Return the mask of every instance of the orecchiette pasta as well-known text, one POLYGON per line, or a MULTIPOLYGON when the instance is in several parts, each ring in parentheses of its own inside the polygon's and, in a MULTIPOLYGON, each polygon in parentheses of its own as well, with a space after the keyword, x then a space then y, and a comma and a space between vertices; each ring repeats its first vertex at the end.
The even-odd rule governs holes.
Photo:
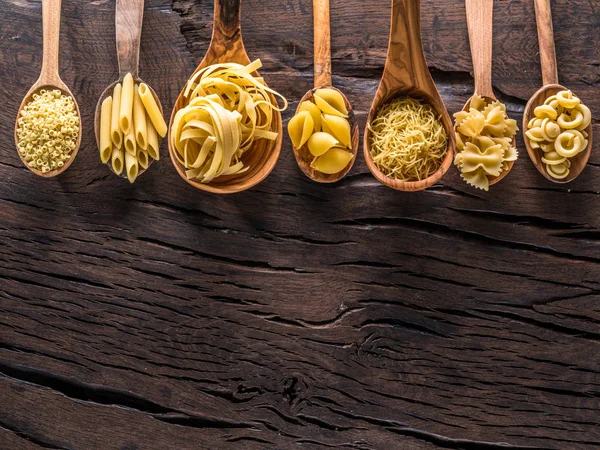
POLYGON ((543 152, 541 160, 545 165, 547 173, 553 178, 558 180, 566 178, 569 174, 571 165, 570 159, 585 151, 589 145, 585 129, 589 127, 592 121, 591 111, 571 91, 565 90, 547 98, 542 105, 534 109, 534 117, 528 122, 528 129, 525 134, 532 149, 543 152))
POLYGON ((493 178, 497 177, 509 168, 509 163, 517 160, 518 152, 512 145, 513 138, 518 130, 517 121, 508 118, 505 105, 497 101, 488 104, 485 99, 479 96, 474 96, 469 106, 469 111, 460 111, 454 115, 457 128, 456 136, 458 153, 455 159, 455 164, 461 172, 461 176, 468 184, 487 191, 493 178))

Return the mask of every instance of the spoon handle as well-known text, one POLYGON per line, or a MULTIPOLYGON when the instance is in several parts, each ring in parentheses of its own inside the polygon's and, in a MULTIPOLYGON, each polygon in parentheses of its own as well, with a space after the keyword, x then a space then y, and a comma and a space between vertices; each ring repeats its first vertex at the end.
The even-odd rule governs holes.
POLYGON ((214 0, 214 23, 211 43, 205 60, 209 60, 212 64, 220 62, 247 64, 249 61, 245 51, 242 39, 241 26, 241 0, 214 0))
POLYGON ((144 0, 116 0, 115 22, 116 28, 116 37, 117 53, 119 68, 119 75, 122 79, 127 73, 131 73, 135 80, 138 78, 139 57, 144 5, 144 0))
POLYGON ((43 80, 45 84, 53 85, 55 86, 60 84, 59 69, 59 47, 60 33, 61 11, 61 0, 43 0, 42 6, 43 26, 43 59, 40 80, 43 80))
POLYGON ((557 63, 553 27, 552 16, 550 0, 535 0, 535 7, 541 63, 542 77, 544 85, 558 84, 558 78, 557 63))
POLYGON ((320 88, 332 85, 331 48, 330 10, 330 5, 329 0, 313 0, 314 32, 314 82, 315 88, 320 88))
POLYGON ((475 93, 481 96, 488 97, 494 97, 492 85, 492 64, 493 42, 493 14, 494 0, 466 0, 466 5, 467 21, 475 82, 475 93))

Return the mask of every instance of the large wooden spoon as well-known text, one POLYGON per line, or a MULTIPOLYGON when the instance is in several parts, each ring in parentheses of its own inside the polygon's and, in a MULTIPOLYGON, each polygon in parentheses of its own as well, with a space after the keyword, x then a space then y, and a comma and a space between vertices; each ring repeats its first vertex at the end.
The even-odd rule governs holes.
MULTIPOLYGON (((49 178, 54 177, 59 175, 69 168, 77 155, 81 144, 82 134, 82 127, 80 110, 75 98, 70 90, 60 77, 59 72, 59 52, 61 9, 61 0, 43 0, 42 5, 43 27, 43 60, 40 76, 25 96, 19 108, 17 119, 21 116, 21 112, 26 105, 33 99, 33 95, 43 89, 48 90, 53 90, 58 89, 64 94, 73 98, 79 119, 79 132, 76 145, 71 154, 69 159, 64 164, 62 168, 45 173, 29 166, 19 151, 17 151, 24 165, 31 171, 40 177, 49 178)), ((18 125, 16 121, 14 131, 15 143, 18 147, 18 138, 17 133, 18 125)))
POLYGON ((349 113, 349 119, 352 131, 352 153, 354 157, 342 171, 336 174, 325 174, 314 170, 310 165, 314 158, 305 144, 301 149, 294 148, 294 152, 297 163, 306 176, 319 183, 334 183, 345 177, 354 165, 358 151, 359 130, 352 107, 346 96, 340 91, 332 86, 331 45, 330 9, 329 0, 313 0, 314 34, 314 82, 315 88, 306 93, 300 102, 298 108, 305 101, 312 101, 315 91, 322 88, 329 88, 334 89, 342 95, 349 113))
POLYGON ((380 107, 388 101, 396 97, 411 97, 424 100, 430 104, 440 116, 444 127, 448 135, 448 146, 446 155, 441 165, 436 172, 426 179, 414 182, 407 182, 388 177, 379 170, 375 164, 371 155, 371 132, 368 124, 364 137, 364 155, 369 169, 378 180, 385 185, 396 190, 412 192, 426 189, 440 180, 452 165, 456 144, 452 120, 436 87, 428 68, 422 45, 420 23, 420 0, 392 0, 392 16, 389 48, 384 73, 369 114, 367 124, 372 123, 380 107))
MULTIPOLYGON (((472 58, 475 83, 475 91, 473 96, 468 100, 463 109, 465 111, 469 111, 472 99, 476 96, 482 97, 488 104, 496 101, 497 99, 493 92, 492 81, 493 28, 493 14, 494 0, 466 0, 466 5, 467 21, 472 58)), ((490 186, 499 182, 507 176, 514 166, 514 161, 507 162, 507 168, 497 177, 488 176, 490 186)), ((516 148, 516 139, 514 136, 512 144, 516 148)))
MULTIPOLYGON (((115 87, 118 83, 122 83, 125 76, 130 72, 136 85, 146 83, 139 76, 139 57, 144 8, 144 0, 116 0, 115 15, 117 57, 119 69, 119 79, 107 87, 100 97, 95 112, 95 133, 98 146, 100 142, 100 129, 102 102, 108 97, 112 95, 115 87)), ((163 114, 163 109, 159 98, 154 90, 149 86, 150 90, 163 114)), ((138 178, 147 170, 139 166, 138 178)), ((148 169, 155 160, 151 158, 148 158, 148 169)), ((125 169, 120 176, 123 178, 128 178, 125 169)), ((109 161, 106 165, 114 172, 111 162, 109 161)))
MULTIPOLYGON (((175 150, 169 137, 169 150, 172 161, 179 175, 188 183, 198 189, 218 194, 230 194, 239 192, 252 188, 261 182, 271 173, 279 158, 282 142, 282 120, 281 113, 273 110, 273 119, 271 131, 277 133, 278 137, 273 141, 265 139, 257 140, 252 149, 244 153, 241 159, 245 166, 249 167, 248 171, 239 175, 219 177, 211 183, 205 184, 187 178, 185 167, 176 159, 175 150)), ((241 0, 214 0, 214 24, 211 42, 206 55, 192 76, 206 67, 220 63, 236 63, 247 66, 250 62, 243 43, 241 29, 241 0)), ((170 120, 169 129, 170 134, 175 115, 181 108, 186 106, 186 100, 184 96, 185 86, 175 104, 170 120)), ((275 98, 271 94, 271 102, 276 103, 275 98)), ((255 72, 254 76, 261 76, 255 72)))
MULTIPOLYGON (((540 52, 543 87, 532 96, 526 107, 523 119, 523 130, 527 132, 529 122, 534 116, 534 109, 543 104, 547 98, 559 92, 568 89, 559 84, 553 28, 550 0, 535 0, 536 17, 540 52)), ((537 170, 546 178, 555 183, 563 184, 571 182, 581 174, 589 160, 593 144, 592 123, 585 130, 588 134, 588 145, 585 151, 570 159, 571 165, 569 174, 566 178, 559 180, 552 177, 547 173, 545 165, 541 160, 543 153, 542 149, 533 149, 525 136, 525 142, 528 153, 537 170)))

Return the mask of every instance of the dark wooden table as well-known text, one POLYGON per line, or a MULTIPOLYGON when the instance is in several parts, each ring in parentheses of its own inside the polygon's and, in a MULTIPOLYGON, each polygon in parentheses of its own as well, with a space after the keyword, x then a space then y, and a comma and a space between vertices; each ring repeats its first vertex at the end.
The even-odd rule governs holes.
MULTIPOLYGON (((334 187, 313 184, 297 169, 287 136, 279 165, 265 183, 246 193, 222 198, 195 191, 178 177, 163 145, 163 160, 133 186, 112 175, 99 161, 92 130, 95 101, 106 86, 117 77, 112 0, 63 0, 61 71, 80 103, 85 128, 83 148, 70 170, 57 180, 40 180, 20 165, 11 134, 18 104, 39 73, 41 57, 41 1, 3 0, 0 6, 0 449, 142 450, 247 448, 464 449, 595 449, 600 447, 600 147, 597 143, 589 166, 577 181, 565 187, 549 183, 536 172, 519 140, 521 157, 511 175, 488 194, 467 187, 453 167, 441 183, 423 193, 401 194, 379 185, 366 169, 362 156, 349 176, 334 187)), ((244 38, 251 58, 260 57, 269 83, 293 101, 286 120, 312 82, 312 9, 310 0, 244 0, 244 38)), ((146 8, 140 73, 159 93, 167 110, 207 48, 211 30, 211 0, 149 0, 146 8)), ((348 94, 363 124, 383 68, 389 25, 389 0, 334 0, 332 8, 335 83, 348 94)), ((533 0, 496 1, 494 80, 496 92, 519 122, 526 101, 541 83, 533 0)), ((557 0, 553 2, 561 81, 584 97, 596 116, 600 116, 600 1, 557 0)), ((423 40, 431 69, 451 113, 460 109, 473 90, 463 1, 423 0, 423 40)))

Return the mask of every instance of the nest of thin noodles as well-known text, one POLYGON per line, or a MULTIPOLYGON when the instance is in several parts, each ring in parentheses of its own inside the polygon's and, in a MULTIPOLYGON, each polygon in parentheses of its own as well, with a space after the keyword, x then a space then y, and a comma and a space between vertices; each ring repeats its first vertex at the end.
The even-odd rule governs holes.
POLYGON ((187 177, 203 183, 209 183, 221 176, 242 174, 250 169, 241 159, 243 154, 248 152, 258 139, 277 140, 278 133, 271 131, 275 113, 285 110, 288 104, 286 99, 275 91, 265 85, 263 78, 252 76, 262 65, 259 59, 246 66, 234 63, 226 63, 209 66, 198 72, 189 80, 184 93, 185 105, 175 114, 170 137, 176 158, 185 168, 187 177), (273 96, 281 98, 284 105, 281 109, 273 96))
POLYGON ((435 173, 441 166, 447 151, 448 136, 440 117, 432 106, 415 99, 406 97, 394 99, 384 104, 379 110, 374 120, 368 125, 371 133, 371 156, 378 169, 386 176, 403 181, 410 182, 420 181, 426 179, 435 173))

